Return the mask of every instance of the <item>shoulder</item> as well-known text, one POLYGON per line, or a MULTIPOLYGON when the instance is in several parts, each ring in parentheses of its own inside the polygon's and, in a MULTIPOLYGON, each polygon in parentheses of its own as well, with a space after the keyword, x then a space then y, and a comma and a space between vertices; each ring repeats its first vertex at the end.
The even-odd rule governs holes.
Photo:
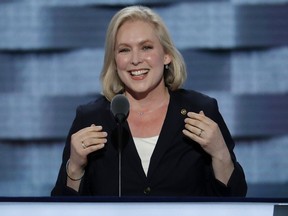
POLYGON ((205 114, 207 116, 215 122, 220 125, 221 129, 226 128, 225 124, 219 109, 218 103, 216 99, 207 95, 193 90, 188 90, 180 89, 170 93, 173 105, 175 108, 176 106, 178 110, 181 109, 185 109, 194 112, 198 113, 202 110, 205 114))
POLYGON ((102 112, 106 110, 110 110, 110 103, 103 95, 99 94, 97 95, 96 95, 95 99, 85 104, 79 105, 77 108, 77 113, 80 114, 92 114, 96 112, 98 112, 96 113, 102 112))
POLYGON ((171 91, 170 94, 171 96, 175 102, 183 104, 187 103, 192 105, 195 106, 203 106, 206 104, 213 104, 217 103, 216 99, 209 96, 203 93, 193 90, 181 89, 177 89, 179 90, 171 91))

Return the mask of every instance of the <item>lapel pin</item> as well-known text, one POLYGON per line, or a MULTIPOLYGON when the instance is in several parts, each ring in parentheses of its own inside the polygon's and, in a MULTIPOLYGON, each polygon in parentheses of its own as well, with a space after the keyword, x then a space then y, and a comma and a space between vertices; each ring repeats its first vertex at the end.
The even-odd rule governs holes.
POLYGON ((185 109, 181 109, 181 114, 185 116, 187 114, 187 110, 185 109))

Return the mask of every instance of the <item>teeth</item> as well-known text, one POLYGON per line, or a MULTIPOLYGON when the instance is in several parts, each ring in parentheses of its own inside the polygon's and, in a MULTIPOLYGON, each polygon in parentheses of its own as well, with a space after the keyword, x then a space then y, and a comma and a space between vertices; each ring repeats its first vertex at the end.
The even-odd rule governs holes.
POLYGON ((136 76, 142 75, 148 72, 148 70, 139 70, 137 71, 131 71, 131 75, 136 76))

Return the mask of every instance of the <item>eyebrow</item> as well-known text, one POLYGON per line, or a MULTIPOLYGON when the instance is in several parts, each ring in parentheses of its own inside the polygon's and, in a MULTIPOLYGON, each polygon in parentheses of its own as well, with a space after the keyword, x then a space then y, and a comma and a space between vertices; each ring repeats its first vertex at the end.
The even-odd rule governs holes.
MULTIPOLYGON (((148 42, 151 43, 152 43, 154 42, 148 39, 145 40, 139 42, 141 43, 138 44, 142 45, 148 42)), ((122 46, 129 46, 129 44, 125 43, 121 43, 117 45, 117 47, 122 46)))

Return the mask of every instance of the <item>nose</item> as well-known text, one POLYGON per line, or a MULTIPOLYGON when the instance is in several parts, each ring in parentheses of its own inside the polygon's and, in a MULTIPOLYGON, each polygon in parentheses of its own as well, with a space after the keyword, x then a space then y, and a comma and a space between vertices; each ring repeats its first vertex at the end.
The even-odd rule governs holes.
POLYGON ((142 62, 142 58, 140 53, 139 52, 135 50, 135 51, 132 52, 131 63, 131 64, 136 65, 137 65, 142 62))

